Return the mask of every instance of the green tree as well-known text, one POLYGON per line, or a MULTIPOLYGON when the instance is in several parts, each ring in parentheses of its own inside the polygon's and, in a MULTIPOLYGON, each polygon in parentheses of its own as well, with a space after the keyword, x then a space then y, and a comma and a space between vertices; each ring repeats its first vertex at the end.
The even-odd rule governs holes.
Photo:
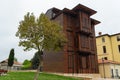
POLYGON ((10 52, 8 60, 8 67, 12 67, 14 63, 14 49, 11 49, 10 52))
POLYGON ((30 61, 26 59, 27 60, 24 60, 23 64, 22 69, 30 69, 31 67, 31 61, 30 61))
POLYGON ((39 65, 40 61, 39 63, 40 59, 39 61, 39 53, 37 51, 31 60, 32 65, 32 69, 37 69, 39 65))
POLYGON ((61 49, 62 49, 63 46, 66 41, 66 39, 61 26, 53 21, 50 21, 43 13, 41 14, 40 15, 37 19, 32 12, 31 14, 29 13, 28 13, 24 16, 24 20, 20 21, 18 31, 16 32, 16 36, 19 37, 20 41, 19 42, 19 46, 23 46, 25 51, 33 49, 36 49, 37 50, 39 54, 39 58, 40 62, 35 76, 34 80, 38 80, 38 77, 41 64, 43 60, 42 54, 43 56, 43 50, 48 50, 46 51, 53 50, 57 51, 61 49))

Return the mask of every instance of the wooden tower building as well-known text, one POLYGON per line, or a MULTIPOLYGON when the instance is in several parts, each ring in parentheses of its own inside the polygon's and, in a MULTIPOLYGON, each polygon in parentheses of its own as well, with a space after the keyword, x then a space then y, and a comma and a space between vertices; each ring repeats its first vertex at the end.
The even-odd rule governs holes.
POLYGON ((56 8, 52 8, 47 11, 46 14, 50 19, 56 21, 62 26, 63 26, 63 30, 65 33, 67 37, 68 41, 67 45, 65 46, 64 50, 58 53, 54 53, 48 54, 50 53, 45 53, 44 57, 44 61, 43 70, 45 71, 52 72, 69 73, 98 73, 97 53, 96 49, 95 32, 95 25, 100 23, 100 22, 94 19, 93 19, 89 17, 97 12, 83 5, 79 4, 78 5, 74 7, 74 8, 70 10, 70 9, 65 8, 62 10, 60 10, 56 8))

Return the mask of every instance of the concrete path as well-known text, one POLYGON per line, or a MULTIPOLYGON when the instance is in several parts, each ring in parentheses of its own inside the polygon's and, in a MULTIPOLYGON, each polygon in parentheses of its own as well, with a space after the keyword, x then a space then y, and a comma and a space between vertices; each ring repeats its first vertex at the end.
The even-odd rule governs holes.
POLYGON ((91 80, 120 80, 120 79, 113 79, 105 78, 107 79, 101 78, 94 78, 91 80))

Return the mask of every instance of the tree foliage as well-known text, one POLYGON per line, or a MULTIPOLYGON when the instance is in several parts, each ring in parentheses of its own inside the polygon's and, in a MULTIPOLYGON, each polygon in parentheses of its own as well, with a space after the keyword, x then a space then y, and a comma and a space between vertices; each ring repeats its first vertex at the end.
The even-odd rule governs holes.
POLYGON ((32 65, 32 69, 37 69, 39 65, 40 62, 39 57, 39 53, 37 51, 31 60, 32 65))
POLYGON ((22 69, 30 69, 31 67, 31 61, 27 60, 24 60, 23 64, 22 69))
MULTIPOLYGON (((20 21, 19 25, 18 30, 16 33, 16 37, 19 37, 20 41, 19 42, 19 46, 23 46, 25 51, 33 49, 36 49, 37 50, 39 55, 40 55, 39 58, 40 61, 39 62, 43 61, 43 56, 42 58, 43 50, 52 50, 56 51, 57 50, 61 50, 63 46, 66 41, 66 39, 61 26, 57 23, 53 21, 51 21, 45 16, 46 15, 42 13, 37 19, 32 12, 31 14, 29 13, 28 13, 24 16, 24 20, 20 21)), ((38 68, 37 73, 39 73, 41 63, 40 62, 38 68)), ((37 79, 38 74, 37 74, 34 80, 38 80, 37 79)))
POLYGON ((8 60, 8 66, 11 67, 14 63, 14 49, 11 49, 8 60))
POLYGON ((16 34, 17 38, 18 36, 20 40, 19 42, 19 46, 23 46, 25 51, 28 50, 34 49, 39 50, 52 50, 50 49, 54 50, 58 50, 62 48, 60 47, 62 47, 65 40, 65 39, 64 35, 62 31, 62 27, 56 23, 52 21, 51 21, 42 13, 37 19, 32 12, 30 15, 30 13, 26 13, 28 14, 24 16, 24 20, 21 21, 17 32, 16 34))

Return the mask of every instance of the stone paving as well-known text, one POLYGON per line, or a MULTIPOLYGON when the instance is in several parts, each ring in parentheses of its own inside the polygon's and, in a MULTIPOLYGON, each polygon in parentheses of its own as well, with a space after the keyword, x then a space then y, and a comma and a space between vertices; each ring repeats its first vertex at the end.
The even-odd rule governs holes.
POLYGON ((107 79, 101 78, 94 78, 91 80, 120 80, 120 79, 113 79, 105 78, 107 79))
POLYGON ((120 79, 115 79, 103 78, 100 77, 100 74, 71 74, 59 73, 52 73, 54 74, 66 76, 75 77, 79 77, 77 78, 81 77, 79 78, 84 78, 84 80, 120 80, 120 79))

